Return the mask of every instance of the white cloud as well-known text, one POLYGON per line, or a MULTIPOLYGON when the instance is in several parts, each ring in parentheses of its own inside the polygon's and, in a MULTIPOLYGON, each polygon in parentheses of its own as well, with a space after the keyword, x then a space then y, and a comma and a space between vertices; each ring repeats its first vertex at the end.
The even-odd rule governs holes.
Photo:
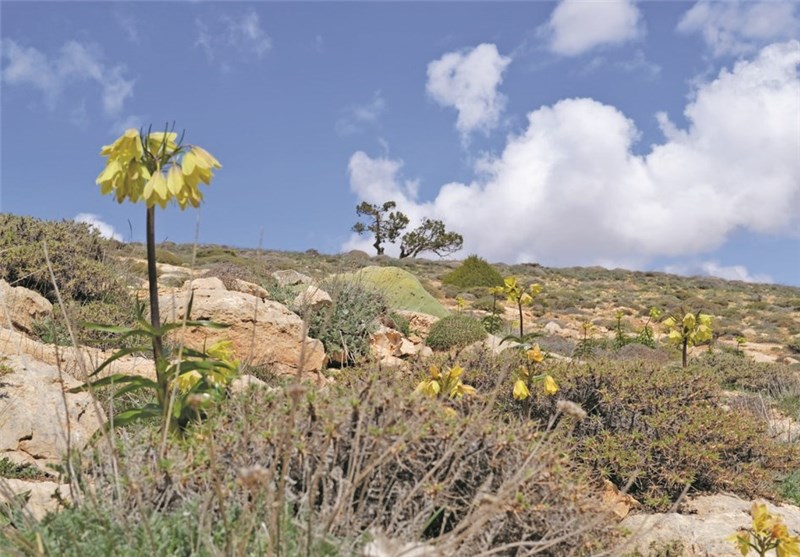
POLYGON ((596 47, 607 45, 618 45, 641 37, 644 33, 641 15, 633 0, 605 0, 601 2, 582 0, 561 0, 553 12, 548 23, 539 29, 539 33, 548 38, 549 47, 552 52, 566 56, 577 56, 596 47))
POLYGON ((426 90, 435 101, 446 107, 453 107, 458 111, 457 128, 464 138, 477 129, 487 132, 497 126, 501 114, 506 104, 505 96, 497 91, 498 86, 502 83, 504 71, 511 61, 510 57, 501 56, 494 44, 482 44, 471 50, 448 53, 428 64, 426 90))
POLYGON ((764 274, 751 274, 745 266, 739 265, 724 266, 717 261, 712 260, 698 263, 681 264, 667 265, 663 270, 668 273, 689 276, 711 276, 721 278, 727 280, 733 280, 754 283, 773 283, 774 281, 770 275, 764 274))
POLYGON ((237 17, 226 16, 219 18, 208 24, 198 18, 195 22, 196 32, 195 46, 201 47, 204 51, 209 62, 219 62, 223 69, 229 69, 233 60, 243 55, 254 56, 260 60, 272 47, 272 41, 270 37, 261 27, 259 15, 253 10, 237 17))
POLYGON ((792 1, 778 1, 770 0, 752 1, 729 0, 725 2, 701 0, 686 12, 676 28, 681 33, 700 33, 715 56, 738 55, 751 52, 768 43, 778 40, 797 38, 800 33, 800 4, 792 1))
POLYGON ((374 92, 371 100, 368 103, 351 105, 342 111, 342 116, 336 121, 336 130, 338 134, 344 136, 362 132, 366 126, 375 124, 386 107, 385 101, 380 90, 374 92))
POLYGON ((132 97, 135 80, 125 78, 125 67, 121 65, 109 66, 104 63, 100 49, 94 45, 81 43, 76 41, 69 41, 62 46, 57 56, 50 58, 35 48, 23 46, 11 39, 4 39, 2 43, 2 56, 8 61, 2 73, 3 82, 9 85, 28 86, 38 90, 43 94, 45 104, 50 110, 54 110, 65 89, 73 84, 87 81, 95 83, 100 86, 104 111, 107 116, 114 117, 119 114, 128 98, 132 97))
POLYGON ((614 107, 589 99, 567 99, 529 113, 527 130, 510 138, 500 156, 482 160, 472 182, 444 184, 433 201, 423 204, 416 202, 399 176, 401 163, 390 159, 373 159, 359 152, 350 159, 351 188, 360 198, 382 202, 393 198, 403 210, 443 220, 449 228, 464 235, 464 252, 504 261, 536 261, 551 265, 592 265, 642 267, 657 256, 684 256, 709 252, 721 246, 738 227, 758 233, 800 234, 800 104, 798 71, 800 42, 793 41, 765 48, 754 60, 738 62, 731 71, 724 70, 712 81, 702 85, 684 111, 689 127, 680 130, 664 115, 660 116, 666 139, 643 156, 632 151, 639 134, 633 122, 614 107))
POLYGON ((139 32, 139 25, 136 19, 132 15, 124 13, 121 11, 114 11, 114 18, 116 22, 120 27, 124 33, 127 40, 132 43, 137 45, 140 44, 141 40, 139 32))
POLYGON ((89 213, 79 213, 73 220, 77 222, 89 224, 93 228, 97 230, 102 236, 109 239, 113 239, 118 241, 122 241, 122 237, 113 227, 113 226, 103 221, 98 215, 89 213))

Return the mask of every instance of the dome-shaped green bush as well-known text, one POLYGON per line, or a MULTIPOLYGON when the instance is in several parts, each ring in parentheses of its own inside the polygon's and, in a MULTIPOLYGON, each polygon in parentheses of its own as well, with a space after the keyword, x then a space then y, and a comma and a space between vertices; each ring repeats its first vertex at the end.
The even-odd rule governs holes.
POLYGON ((429 334, 426 340, 426 344, 433 350, 446 350, 463 347, 486 338, 487 334, 483 326, 480 321, 472 317, 461 314, 454 314, 439 320, 431 326, 429 334))
POLYGON ((448 284, 464 288, 479 287, 486 287, 499 286, 503 285, 503 277, 495 268, 483 259, 474 254, 466 258, 459 267, 442 277, 442 283, 448 284))

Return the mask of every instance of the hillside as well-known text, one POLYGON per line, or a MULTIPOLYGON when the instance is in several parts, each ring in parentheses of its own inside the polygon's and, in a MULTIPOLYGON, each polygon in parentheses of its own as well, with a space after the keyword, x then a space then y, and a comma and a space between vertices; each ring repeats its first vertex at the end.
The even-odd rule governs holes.
POLYGON ((503 277, 515 277, 520 289, 493 296, 487 287, 457 287, 442 280, 462 262, 372 257, 362 252, 331 255, 164 243, 158 246, 159 303, 163 321, 191 319, 164 336, 162 368, 155 367, 147 321, 137 323, 136 304, 147 300, 145 247, 104 240, 85 226, 0 215, 0 431, 0 555, 139 555, 281 554, 386 556, 414 550, 421 555, 611 555, 665 557, 740 554, 726 537, 747 526, 751 501, 767 501, 794 533, 800 526, 800 288, 617 270, 490 264, 503 277), (691 334, 699 332, 700 314, 711 316, 711 330, 687 344, 688 365, 684 368, 666 316, 692 312, 691 334), (96 377, 86 377, 116 350, 122 350, 96 377), (506 335, 518 336, 520 310, 525 337, 499 342, 506 335), (115 420, 113 439, 97 428, 115 420), (86 327, 86 321, 117 325, 109 330, 86 327), (49 267, 40 243, 48 241, 49 267))

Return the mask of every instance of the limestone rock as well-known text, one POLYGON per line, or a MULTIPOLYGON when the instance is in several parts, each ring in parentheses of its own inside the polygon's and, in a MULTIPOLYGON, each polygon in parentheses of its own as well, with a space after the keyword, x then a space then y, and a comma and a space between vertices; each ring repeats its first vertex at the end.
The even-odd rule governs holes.
MULTIPOLYGON (((208 320, 229 326, 224 329, 213 329, 202 327, 192 327, 174 332, 174 342, 184 342, 187 346, 200 350, 217 340, 231 340, 236 358, 251 366, 269 366, 275 374, 294 374, 299 369, 301 358, 303 371, 320 371, 326 358, 322 342, 304 336, 303 320, 281 304, 245 293, 228 290, 219 278, 196 279, 192 284, 194 294, 191 318, 195 320, 208 320)), ((182 318, 187 308, 189 293, 185 288, 171 293, 163 293, 158 296, 163 318, 174 321, 182 318)))
POLYGON ((315 313, 323 308, 332 306, 333 302, 332 298, 326 291, 314 286, 309 285, 306 289, 298 294, 295 298, 292 304, 292 309, 294 309, 302 316, 306 315, 308 312, 315 313))
POLYGON ((280 286, 289 286, 301 284, 312 284, 313 280, 312 278, 295 270, 280 270, 272 273, 272 275, 276 280, 280 286))
POLYGON ((612 512, 617 518, 621 520, 628 516, 630 510, 639 506, 638 500, 629 495, 619 490, 613 483, 608 480, 604 480, 604 487, 601 493, 601 501, 604 508, 612 512))
POLYGON ((252 375, 244 374, 236 377, 231 383, 229 387, 231 394, 239 394, 253 387, 271 389, 266 382, 252 375))
POLYGON ((406 370, 410 368, 408 362, 396 356, 386 355, 379 360, 379 364, 381 368, 395 369, 406 370))
POLYGON ((408 339, 403 337, 401 340, 398 352, 399 357, 403 358, 407 357, 416 356, 419 352, 422 347, 413 343, 413 342, 408 339))
POLYGON ((9 328, 9 325, 29 334, 32 330, 32 323, 36 320, 51 315, 53 308, 51 303, 45 298, 36 292, 22 287, 13 287, 4 280, 0 280, 0 328, 9 328))
POLYGON ((439 317, 423 313, 406 310, 398 310, 397 313, 406 318, 409 322, 409 329, 416 334, 424 338, 428 335, 432 325, 440 319, 439 317))
POLYGON ((563 330, 561 326, 554 322, 550 321, 545 325, 544 330, 547 333, 551 335, 556 335, 561 334, 563 330))
POLYGON ((266 289, 256 284, 236 278, 233 281, 232 290, 252 295, 262 299, 270 299, 270 294, 266 289))
MULTIPOLYGON (((622 527, 634 533, 625 550, 631 552, 636 548, 647 554, 646 548, 654 541, 662 544, 678 539, 684 544, 684 557, 740 557, 740 552, 726 538, 740 529, 748 527, 751 519, 749 514, 752 503, 729 494, 716 494, 696 498, 683 505, 684 513, 663 513, 630 515, 620 523, 622 527)), ((779 506, 767 502, 769 511, 782 517, 789 530, 796 534, 800 533, 800 508, 791 505, 779 506)))
MULTIPOLYGON (((65 372, 74 378, 82 380, 115 352, 105 351, 89 347, 82 347, 78 350, 71 346, 58 346, 37 341, 20 332, 7 329, 0 328, 0 356, 27 355, 36 360, 52 365, 60 365, 65 372)), ((97 377, 118 373, 138 375, 155 379, 155 373, 152 359, 130 355, 118 359, 108 366, 97 377)))
POLYGON ((2 479, 0 486, 0 504, 8 502, 17 495, 28 493, 28 499, 24 507, 36 520, 41 520, 46 514, 58 510, 59 505, 56 493, 65 500, 69 500, 69 485, 48 481, 33 481, 17 479, 2 479))
POLYGON ((381 325, 378 330, 371 334, 370 344, 372 353, 375 358, 380 359, 387 357, 399 357, 403 338, 402 334, 397 331, 381 325))
POLYGON ((89 393, 70 393, 66 391, 81 384, 69 375, 63 374, 63 389, 57 368, 27 356, 9 356, 2 362, 10 371, 5 372, 0 383, 0 453, 17 462, 27 462, 45 469, 45 464, 59 461, 67 446, 67 431, 69 427, 71 446, 81 449, 106 419, 99 407, 95 405, 89 393))

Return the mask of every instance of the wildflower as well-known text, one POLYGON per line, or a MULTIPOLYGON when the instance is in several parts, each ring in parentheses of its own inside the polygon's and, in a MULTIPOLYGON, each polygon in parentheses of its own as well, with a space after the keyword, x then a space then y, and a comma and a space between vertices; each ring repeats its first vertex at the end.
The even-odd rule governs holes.
POLYGON ((515 400, 524 400, 530 397, 530 392, 524 380, 518 379, 515 383, 513 390, 513 396, 515 400))
POLYGON ((557 393, 559 388, 553 377, 549 375, 545 375, 543 380, 544 386, 544 390, 547 395, 553 395, 557 393))

